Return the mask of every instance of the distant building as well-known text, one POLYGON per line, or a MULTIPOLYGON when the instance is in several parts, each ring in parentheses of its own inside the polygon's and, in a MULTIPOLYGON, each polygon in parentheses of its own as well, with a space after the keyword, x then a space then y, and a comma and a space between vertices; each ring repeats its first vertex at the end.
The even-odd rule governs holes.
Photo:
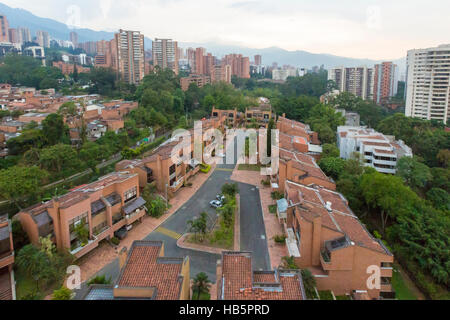
POLYGON ((44 48, 49 48, 50 46, 50 37, 48 32, 44 31, 37 31, 36 34, 36 40, 39 45, 40 46, 44 48))
POLYGON ((32 40, 30 31, 28 28, 20 27, 18 28, 17 29, 18 35, 18 39, 20 44, 24 44, 27 42, 31 42, 31 40, 32 40))
POLYGON ((9 24, 6 16, 1 14, 0 15, 0 42, 10 42, 9 34, 8 29, 9 31, 9 24))
POLYGON ((250 78, 250 61, 248 57, 245 57, 241 54, 229 54, 224 57, 222 61, 222 65, 227 65, 231 66, 231 74, 239 78, 243 78, 247 79, 250 78))
POLYGON ((343 67, 339 67, 329 70, 328 75, 328 80, 331 80, 335 82, 337 86, 337 89, 341 92, 348 92, 353 94, 365 100, 373 99, 374 77, 374 73, 372 68, 368 68, 365 66, 360 67, 351 68, 343 67))
POLYGON ((402 140, 396 141, 394 136, 387 136, 366 127, 358 127, 342 126, 338 128, 338 146, 340 150, 340 157, 344 159, 351 159, 354 153, 358 153, 362 156, 365 166, 373 168, 381 173, 392 174, 396 173, 397 162, 401 157, 413 157, 412 149, 406 145, 402 140))
POLYGON ((180 79, 180 81, 181 87, 183 91, 187 91, 189 88, 190 84, 194 83, 200 88, 206 85, 211 83, 211 77, 206 75, 200 75, 192 74, 188 77, 185 77, 180 79))
POLYGON ((283 69, 274 69, 272 72, 272 79, 276 81, 286 81, 288 77, 295 77, 299 76, 299 74, 298 69, 294 68, 287 68, 283 69))
POLYGON ((177 42, 170 39, 160 39, 156 38, 152 43, 152 48, 153 66, 159 66, 163 69, 170 69, 176 74, 178 74, 178 46, 177 42))
MULTIPOLYGON (((55 67, 61 70, 61 72, 65 75, 69 75, 74 73, 75 69, 75 64, 73 63, 67 63, 60 61, 58 62, 53 62, 53 67, 55 67)), ((77 65, 76 67, 78 73, 88 73, 92 70, 90 68, 77 65)))
POLYGON ((450 117, 450 44, 445 44, 437 47, 424 49, 417 49, 408 51, 407 62, 406 97, 406 105, 405 112, 406 116, 427 120, 435 120, 447 123, 450 117))
POLYGON ((398 84, 398 69, 397 65, 391 62, 383 62, 383 63, 375 65, 374 70, 374 80, 373 99, 375 103, 379 104, 383 104, 387 103, 389 99, 397 94, 398 84))
POLYGON ((344 109, 337 109, 336 112, 338 112, 342 114, 345 117, 346 121, 345 126, 355 127, 359 127, 360 125, 360 116, 358 113, 354 112, 349 112, 344 109))
POLYGON ((11 28, 8 31, 9 37, 9 41, 12 43, 19 43, 19 39, 17 29, 11 28))
POLYGON ((115 41, 117 48, 117 65, 119 74, 124 81, 130 84, 139 84, 144 77, 145 69, 144 62, 145 64, 144 45, 144 36, 138 31, 127 31, 121 29, 119 32, 115 34, 115 41))
POLYGON ((69 40, 73 43, 74 47, 78 47, 78 34, 75 32, 70 32, 69 40))
POLYGON ((255 65, 258 66, 262 65, 262 56, 260 55, 255 55, 254 60, 255 65))

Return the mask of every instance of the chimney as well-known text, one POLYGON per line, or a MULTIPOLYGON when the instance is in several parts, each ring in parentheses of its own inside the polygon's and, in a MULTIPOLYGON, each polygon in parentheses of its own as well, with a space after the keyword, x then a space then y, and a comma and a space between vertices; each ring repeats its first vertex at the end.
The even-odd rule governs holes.
POLYGON ((332 212, 332 203, 328 201, 326 204, 326 209, 330 212, 332 212))
POLYGON ((127 247, 123 247, 119 254, 119 270, 122 270, 126 262, 128 253, 127 251, 127 247))

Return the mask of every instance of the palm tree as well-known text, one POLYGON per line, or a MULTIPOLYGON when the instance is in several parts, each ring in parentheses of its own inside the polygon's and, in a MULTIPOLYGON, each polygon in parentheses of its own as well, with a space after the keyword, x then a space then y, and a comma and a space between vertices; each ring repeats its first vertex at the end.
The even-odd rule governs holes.
POLYGON ((207 275, 203 272, 201 272, 194 278, 192 288, 194 293, 196 291, 198 295, 196 300, 200 300, 200 297, 202 293, 206 293, 205 294, 209 293, 211 281, 209 280, 207 275))

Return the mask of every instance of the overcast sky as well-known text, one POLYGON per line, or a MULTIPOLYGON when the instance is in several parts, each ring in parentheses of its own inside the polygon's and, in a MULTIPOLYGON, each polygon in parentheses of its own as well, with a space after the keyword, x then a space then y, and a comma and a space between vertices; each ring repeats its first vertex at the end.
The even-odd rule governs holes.
POLYGON ((212 42, 237 45, 254 48, 263 48, 275 46, 290 50, 303 50, 315 53, 326 53, 349 57, 379 59, 393 59, 403 57, 409 49, 435 46, 439 44, 450 43, 450 1, 446 0, 241 0, 66 0, 0 0, 9 6, 27 9, 36 15, 96 30, 112 31, 121 28, 141 31, 150 38, 172 38, 181 42, 212 42))

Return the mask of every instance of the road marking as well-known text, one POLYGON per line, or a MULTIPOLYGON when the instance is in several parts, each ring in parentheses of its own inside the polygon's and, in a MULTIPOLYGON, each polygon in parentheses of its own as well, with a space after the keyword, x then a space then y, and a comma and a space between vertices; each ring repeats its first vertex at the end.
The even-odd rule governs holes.
POLYGON ((235 170, 233 169, 220 168, 216 168, 216 171, 232 172, 235 170))
POLYGON ((177 232, 167 229, 163 227, 160 227, 155 230, 155 231, 159 233, 163 234, 172 238, 176 240, 180 239, 182 236, 182 235, 177 233, 177 232))

